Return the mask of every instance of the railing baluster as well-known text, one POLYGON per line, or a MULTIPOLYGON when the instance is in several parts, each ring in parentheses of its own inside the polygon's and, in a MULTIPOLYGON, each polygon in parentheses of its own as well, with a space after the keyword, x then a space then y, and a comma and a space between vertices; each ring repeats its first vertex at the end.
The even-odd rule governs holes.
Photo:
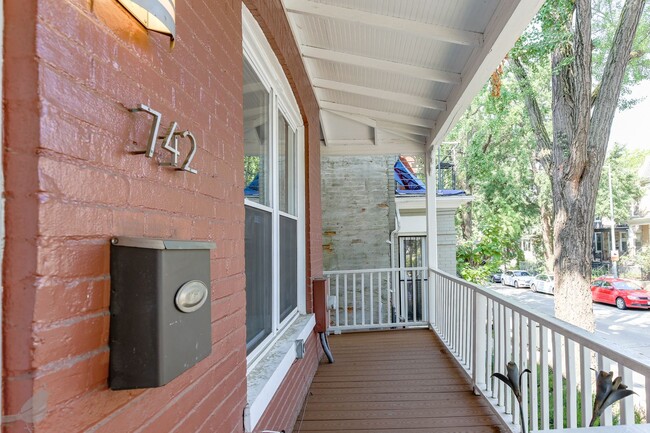
POLYGON ((360 292, 361 298, 361 321, 362 325, 366 325, 365 316, 365 273, 361 273, 361 294, 360 292))
POLYGON ((576 350, 575 343, 569 339, 565 339, 565 353, 566 371, 565 375, 566 379, 566 397, 567 401, 566 406, 567 413, 566 415, 568 428, 577 428, 577 381, 576 362, 575 358, 576 350))
MULTIPOLYGON (((613 425, 612 409, 610 405, 600 417, 600 426, 609 426, 613 425)), ((607 372, 610 371, 611 365, 610 360, 605 357, 599 353, 598 356, 598 370, 607 372)))
POLYGON ((581 382, 581 389, 582 421, 582 425, 578 427, 588 426, 592 413, 593 408, 592 393, 592 379, 593 375, 591 373, 591 351, 586 347, 580 344, 580 360, 581 382))
POLYGON ((529 345, 528 350, 529 362, 528 367, 531 371, 529 382, 530 386, 528 392, 530 404, 529 405, 529 431, 539 430, 539 421, 538 408, 539 404, 538 393, 538 371, 538 334, 537 323, 529 319, 528 326, 528 335, 529 345))
POLYGON ((486 363, 485 376, 483 379, 486 386, 486 392, 490 394, 494 398, 492 383, 492 379, 489 377, 494 371, 494 358, 495 354, 494 349, 494 341, 496 329, 494 315, 494 311, 495 301, 486 298, 486 304, 487 308, 486 315, 486 363))
MULTIPOLYGON (((631 396, 630 398, 625 398, 620 401, 620 421, 622 425, 630 425, 634 424, 635 420, 634 411, 634 400, 631 396)), ((618 365, 619 370, 619 374, 622 379, 622 383, 628 386, 628 388, 633 389, 634 385, 632 371, 620 363, 618 365)))
POLYGON ((472 369, 472 358, 470 350, 472 342, 472 335, 470 331, 473 328, 472 323, 472 318, 474 315, 474 307, 470 300, 470 292, 467 287, 463 287, 465 302, 468 308, 465 314, 465 327, 464 338, 465 342, 464 347, 464 355, 467 362, 467 367, 472 369))
POLYGON ((370 273, 369 275, 370 279, 370 288, 369 286, 370 294, 370 324, 373 325, 374 323, 374 299, 373 292, 374 288, 373 285, 374 277, 374 273, 370 273))
POLYGON ((420 292, 420 321, 424 322, 428 321, 427 309, 428 305, 427 304, 427 298, 426 293, 427 291, 426 282, 424 278, 425 272, 421 270, 418 275, 420 280, 419 282, 420 292))
MULTIPOLYGON (((505 334, 506 330, 505 325, 505 306, 500 303, 498 312, 499 318, 499 326, 498 347, 498 361, 495 367, 495 371, 500 371, 506 363, 506 351, 507 353, 506 344, 507 338, 505 334)), ((504 384, 500 381, 497 382, 498 392, 498 400, 500 406, 505 406, 505 399, 504 384)))
MULTIPOLYGON (((520 336, 519 357, 520 372, 529 367, 528 356, 528 320, 523 315, 519 314, 519 320, 520 328, 519 332, 520 336)), ((520 420, 522 424, 527 424, 529 419, 528 414, 528 392, 524 392, 530 385, 529 375, 524 375, 522 378, 522 382, 520 385, 522 389, 522 409, 524 418, 520 420)))
POLYGON ((554 429, 560 429, 564 428, 563 421, 563 406, 562 361, 562 335, 555 331, 552 331, 552 343, 553 365, 553 389, 554 411, 554 429))
POLYGON ((349 311, 348 304, 348 276, 346 273, 344 280, 344 308, 345 326, 347 327, 349 323, 348 318, 349 311))
POLYGON ((417 275, 416 271, 413 271, 412 276, 412 284, 413 296, 412 294, 413 301, 412 306, 413 304, 413 314, 412 312, 413 321, 416 322, 418 321, 417 314, 417 304, 418 306, 417 297, 417 278, 416 280, 417 275))
MULTIPOLYGON (((513 361, 514 362, 516 358, 513 356, 515 348, 514 341, 514 331, 515 311, 508 307, 506 317, 506 351, 505 362, 513 361)), ((515 423, 516 410, 513 410, 514 400, 514 396, 506 388, 506 413, 512 414, 512 422, 515 423)))
POLYGON ((550 407, 549 384, 550 379, 549 372, 549 365, 548 361, 549 353, 549 333, 547 329, 540 324, 540 381, 541 416, 541 420, 542 430, 548 430, 550 427, 550 407))
POLYGON ((357 324, 357 305, 356 294, 357 288, 356 290, 357 282, 357 273, 353 273, 353 286, 352 291, 353 315, 352 320, 353 318, 353 325, 356 326, 357 324))
POLYGON ((340 318, 340 313, 341 303, 340 294, 339 279, 340 275, 338 273, 336 276, 336 298, 337 302, 335 314, 335 318, 336 318, 335 322, 337 327, 341 327, 340 318))
POLYGON ((649 374, 645 376, 644 386, 644 390, 645 412, 645 421, 646 423, 650 423, 650 374, 649 374))

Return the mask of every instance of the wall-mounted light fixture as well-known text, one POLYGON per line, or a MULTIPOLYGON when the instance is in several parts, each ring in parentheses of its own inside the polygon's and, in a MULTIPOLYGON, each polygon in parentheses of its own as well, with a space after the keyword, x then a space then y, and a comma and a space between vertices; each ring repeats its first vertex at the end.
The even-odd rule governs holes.
POLYGON ((147 29, 168 35, 174 40, 176 32, 175 29, 175 0, 116 0, 121 4, 147 29))

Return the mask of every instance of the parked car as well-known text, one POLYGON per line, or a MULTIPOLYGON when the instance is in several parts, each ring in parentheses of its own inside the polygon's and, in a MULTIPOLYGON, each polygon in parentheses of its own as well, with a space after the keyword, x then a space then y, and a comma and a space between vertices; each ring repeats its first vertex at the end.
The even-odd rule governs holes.
POLYGON ((635 308, 650 309, 650 294, 639 285, 632 281, 624 279, 609 277, 600 277, 593 281, 591 288, 592 300, 596 302, 611 304, 622 310, 629 308, 635 308))
POLYGON ((538 292, 545 293, 553 295, 554 293, 554 278, 552 275, 544 274, 540 274, 535 276, 531 282, 530 288, 534 292, 538 292))
POLYGON ((494 283, 501 283, 502 281, 502 273, 500 272, 498 272, 493 274, 492 273, 491 280, 494 283))
POLYGON ((529 272, 522 270, 513 270, 511 271, 507 271, 503 274, 502 279, 502 284, 508 286, 513 286, 516 288, 525 287, 529 287, 533 277, 529 272))

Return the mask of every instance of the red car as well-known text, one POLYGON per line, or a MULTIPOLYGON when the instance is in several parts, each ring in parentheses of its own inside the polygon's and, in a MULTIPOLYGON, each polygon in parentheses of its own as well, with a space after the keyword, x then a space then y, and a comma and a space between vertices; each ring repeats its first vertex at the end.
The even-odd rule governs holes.
POLYGON ((623 279, 610 277, 600 277, 593 281, 591 288, 592 300, 596 302, 611 304, 622 310, 629 308, 637 308, 650 309, 650 293, 646 291, 639 285, 631 281, 623 279))

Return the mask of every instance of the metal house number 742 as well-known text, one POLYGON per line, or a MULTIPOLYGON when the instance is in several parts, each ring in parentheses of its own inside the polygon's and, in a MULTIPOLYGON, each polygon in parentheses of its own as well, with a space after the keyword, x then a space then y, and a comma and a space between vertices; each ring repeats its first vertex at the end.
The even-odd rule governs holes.
POLYGON ((197 145, 194 135, 189 130, 181 131, 177 131, 178 126, 176 121, 171 122, 166 135, 159 136, 159 132, 162 115, 157 111, 143 104, 139 104, 138 107, 128 110, 132 112, 144 112, 150 114, 153 118, 146 150, 133 151, 134 154, 143 154, 148 158, 152 158, 156 147, 157 140, 162 139, 161 149, 168 151, 172 154, 170 163, 160 163, 160 165, 170 167, 177 170, 186 171, 196 174, 199 172, 196 169, 189 167, 196 153, 197 145), (190 142, 190 150, 182 164, 178 166, 179 157, 181 153, 178 149, 178 142, 179 138, 187 138, 190 142))

